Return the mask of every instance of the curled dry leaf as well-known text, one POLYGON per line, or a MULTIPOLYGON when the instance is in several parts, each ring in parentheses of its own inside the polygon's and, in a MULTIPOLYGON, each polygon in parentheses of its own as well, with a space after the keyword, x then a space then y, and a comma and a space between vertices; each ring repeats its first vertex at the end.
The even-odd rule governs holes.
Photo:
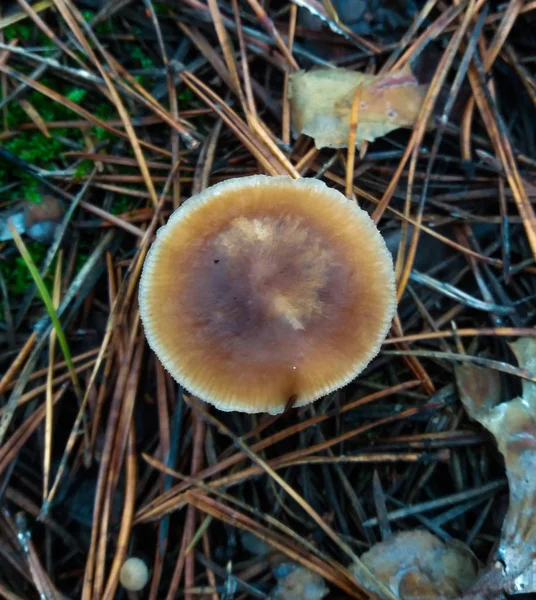
MULTIPOLYGON (((536 592, 536 384, 523 380, 522 396, 501 404, 500 380, 497 372, 467 364, 456 368, 456 378, 461 400, 470 416, 479 422, 494 435, 499 449, 504 457, 510 496, 509 507, 502 527, 500 543, 496 553, 496 559, 484 577, 483 585, 512 593, 521 592, 536 592)), ((520 366, 536 376, 536 339, 522 338, 510 345, 520 366)))
POLYGON ((326 147, 339 148, 347 147, 352 105, 356 89, 360 87, 360 100, 356 144, 360 144, 363 140, 372 141, 398 128, 413 126, 421 108, 427 91, 427 86, 419 85, 409 68, 400 71, 379 76, 341 69, 321 69, 308 72, 300 71, 291 76, 289 94, 291 100, 292 118, 296 131, 313 137, 318 148, 326 147))
MULTIPOLYGON (((454 540, 447 544, 426 530, 415 530, 400 532, 375 545, 360 557, 363 564, 373 573, 375 577, 389 588, 397 600, 434 600, 458 597, 475 582, 478 572, 478 562, 470 550, 463 544, 454 540)), ((360 581, 359 571, 351 566, 352 573, 360 581)), ((374 593, 379 594, 380 590, 370 589, 374 593)), ((365 586, 366 582, 360 582, 365 586)))

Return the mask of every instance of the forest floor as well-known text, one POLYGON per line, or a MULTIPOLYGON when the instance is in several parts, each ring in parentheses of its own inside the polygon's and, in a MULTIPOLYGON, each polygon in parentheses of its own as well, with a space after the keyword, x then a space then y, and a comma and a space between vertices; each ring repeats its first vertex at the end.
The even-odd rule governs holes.
POLYGON ((324 0, 2 0, 0 18, 0 598, 177 598, 378 598, 390 600, 461 597, 499 599, 508 594, 535 592, 536 407, 534 349, 536 302, 536 2, 324 0), (147 345, 139 315, 137 287, 143 261, 157 229, 189 196, 225 179, 258 173, 320 178, 371 214, 395 259, 398 297, 398 314, 378 356, 354 382, 312 404, 273 416, 221 412, 197 400, 175 383, 147 345), (409 68, 427 96, 412 126, 392 131, 354 150, 317 148, 310 137, 296 133, 291 117, 288 78, 299 69, 341 68, 378 75, 409 68), (142 591, 127 591, 120 582, 120 570, 128 556, 141 558, 150 578, 142 591))

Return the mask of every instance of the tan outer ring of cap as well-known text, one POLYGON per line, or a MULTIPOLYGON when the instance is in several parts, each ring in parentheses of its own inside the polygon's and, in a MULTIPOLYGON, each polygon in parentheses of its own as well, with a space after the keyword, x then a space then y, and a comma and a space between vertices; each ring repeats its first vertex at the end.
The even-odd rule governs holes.
POLYGON ((188 200, 171 215, 166 225, 158 230, 156 238, 147 255, 141 275, 139 289, 139 301, 140 313, 149 345, 173 378, 191 393, 224 411, 237 411, 250 413, 267 412, 271 414, 281 413, 286 406, 280 402, 272 406, 259 406, 242 398, 223 398, 208 392, 206 388, 191 378, 169 348, 164 347, 158 337, 150 305, 151 289, 151 275, 159 261, 159 254, 164 242, 175 234, 174 226, 201 207, 212 202, 217 196, 230 193, 239 193, 255 187, 264 186, 285 188, 291 185, 328 197, 332 202, 345 203, 350 213, 354 214, 373 241, 378 258, 379 267, 385 280, 385 315, 374 339, 367 352, 357 361, 349 364, 335 381, 331 381, 313 393, 299 396, 293 406, 304 406, 348 384, 362 371, 378 353, 390 327, 396 308, 396 290, 392 258, 383 238, 368 214, 354 203, 347 200, 342 194, 316 179, 305 178, 294 180, 287 176, 275 176, 255 175, 227 180, 210 187, 188 200))

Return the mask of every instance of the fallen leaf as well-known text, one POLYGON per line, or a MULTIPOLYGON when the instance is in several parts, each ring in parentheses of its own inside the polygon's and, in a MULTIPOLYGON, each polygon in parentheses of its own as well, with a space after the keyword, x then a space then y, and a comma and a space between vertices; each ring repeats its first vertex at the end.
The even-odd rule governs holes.
MULTIPOLYGON (((499 586, 507 592, 536 592, 536 384, 522 380, 522 396, 500 404, 500 387, 497 372, 467 364, 456 368, 456 378, 461 400, 470 416, 479 422, 494 435, 498 447, 504 458, 509 487, 510 502, 502 527, 500 543, 496 552, 496 559, 490 567, 485 578, 486 587, 499 586)), ((510 345, 521 367, 536 375, 536 339, 523 338, 510 345)))
POLYGON ((270 595, 270 600, 322 600, 328 593, 328 589, 322 577, 304 567, 291 563, 281 563, 274 572, 279 582, 270 595))
POLYGON ((313 137, 318 148, 326 147, 339 148, 347 147, 352 103, 358 85, 361 91, 356 142, 356 146, 365 140, 370 142, 398 128, 413 126, 421 108, 427 91, 427 86, 419 85, 409 68, 400 71, 379 76, 341 69, 321 69, 308 72, 300 71, 290 77, 289 96, 291 100, 292 119, 296 131, 313 137))
MULTIPOLYGON (((433 600, 455 598, 471 587, 477 576, 479 568, 478 562, 467 546, 455 540, 446 544, 427 530, 414 530, 396 533, 384 541, 376 544, 360 557, 363 564, 373 573, 376 578, 387 586, 398 600, 433 600)), ((358 581, 373 592, 379 595, 379 590, 371 589, 367 582, 360 581, 358 569, 349 566, 358 581)))

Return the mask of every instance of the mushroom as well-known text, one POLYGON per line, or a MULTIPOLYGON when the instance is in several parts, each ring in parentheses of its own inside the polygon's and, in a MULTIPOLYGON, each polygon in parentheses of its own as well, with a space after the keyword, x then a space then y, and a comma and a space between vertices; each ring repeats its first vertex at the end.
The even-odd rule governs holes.
POLYGON ((296 406, 305 405, 347 384, 359 374, 376 355, 388 331, 396 308, 395 283, 392 259, 384 241, 368 214, 335 190, 315 179, 257 175, 220 182, 191 198, 172 214, 167 224, 160 229, 146 259, 141 276, 139 294, 140 312, 149 344, 170 374, 191 393, 223 410, 228 411, 281 413, 290 401, 296 406))

